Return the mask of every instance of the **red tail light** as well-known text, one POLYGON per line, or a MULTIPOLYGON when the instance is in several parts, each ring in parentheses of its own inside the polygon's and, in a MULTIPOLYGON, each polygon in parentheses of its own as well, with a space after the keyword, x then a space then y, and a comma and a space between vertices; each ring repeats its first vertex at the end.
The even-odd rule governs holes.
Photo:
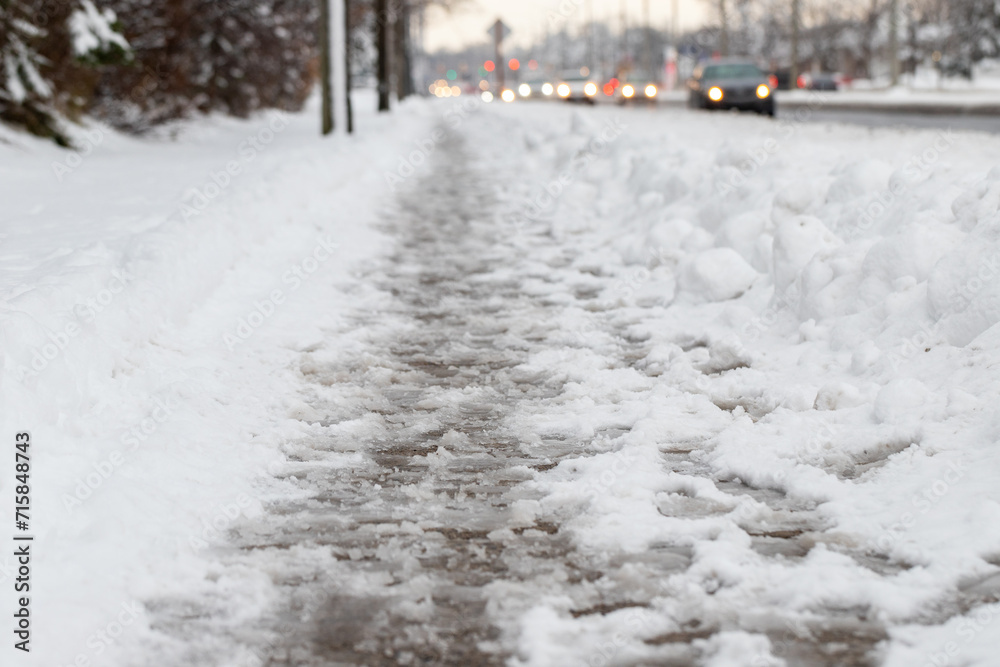
POLYGON ((779 84, 778 77, 772 74, 773 75, 769 75, 768 80, 769 87, 773 90, 777 89, 779 84))

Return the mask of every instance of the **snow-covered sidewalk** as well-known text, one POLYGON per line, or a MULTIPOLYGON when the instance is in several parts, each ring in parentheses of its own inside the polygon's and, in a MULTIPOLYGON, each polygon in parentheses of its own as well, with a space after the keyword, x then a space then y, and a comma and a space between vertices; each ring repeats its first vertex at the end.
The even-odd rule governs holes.
POLYGON ((469 103, 411 105, 392 118, 363 118, 358 138, 319 143, 309 116, 194 124, 174 144, 103 137, 79 165, 51 166, 67 154, 37 147, 0 147, 5 206, 0 273, 3 371, 0 381, 4 433, 32 432, 35 631, 30 665, 259 664, 286 659, 305 665, 320 649, 402 665, 453 646, 472 646, 483 664, 576 665, 696 664, 714 667, 780 665, 992 665, 1000 649, 1000 457, 996 456, 1000 304, 999 139, 975 133, 867 129, 678 110, 469 103), (372 600, 404 601, 386 612, 372 600))

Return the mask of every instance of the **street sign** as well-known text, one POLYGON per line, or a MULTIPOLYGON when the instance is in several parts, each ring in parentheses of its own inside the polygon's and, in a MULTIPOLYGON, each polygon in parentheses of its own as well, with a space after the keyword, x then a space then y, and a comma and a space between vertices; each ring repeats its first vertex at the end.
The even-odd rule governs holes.
POLYGON ((487 34, 495 38, 500 34, 500 39, 504 39, 511 34, 511 30, 498 18, 497 21, 488 29, 487 34))

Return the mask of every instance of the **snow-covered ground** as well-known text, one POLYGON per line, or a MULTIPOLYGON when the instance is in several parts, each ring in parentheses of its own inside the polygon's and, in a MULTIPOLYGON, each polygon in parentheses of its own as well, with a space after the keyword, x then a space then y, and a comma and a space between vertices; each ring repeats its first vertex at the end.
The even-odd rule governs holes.
MULTIPOLYGON (((319 142, 312 114, 185 125, 175 140, 131 140, 96 131, 78 165, 60 151, 14 137, 0 149, 3 202, 0 416, 10 444, 3 469, 3 516, 12 528, 14 433, 31 431, 32 655, 1 649, 19 665, 232 664, 286 664, 254 643, 280 643, 274 631, 302 601, 296 586, 346 606, 328 627, 364 632, 341 617, 386 620, 357 602, 399 593, 410 626, 442 624, 436 585, 455 567, 424 573, 416 551, 448 533, 447 515, 482 523, 468 534, 487 563, 492 543, 507 554, 473 617, 497 628, 476 650, 521 665, 779 664, 993 665, 1000 650, 1000 457, 996 456, 1000 302, 1000 167, 1000 139, 973 133, 869 129, 663 109, 575 108, 557 104, 487 105, 461 100, 409 105, 388 117, 361 116, 358 136, 319 142), (410 456, 428 477, 392 479, 384 442, 416 433, 432 448, 410 456), (481 474, 460 467, 483 457, 487 429, 508 448, 481 474), (307 536, 322 506, 336 541, 307 536), (385 536, 384 544, 347 547, 352 531, 385 536), (283 511, 299 542, 274 543, 283 521, 283 511), (414 385, 443 365, 440 384, 414 385), (379 509, 385 498, 413 503, 379 509)), ((1 613, 11 619, 13 557, 3 556, 1 613)), ((417 660, 413 652, 390 653, 391 661, 417 660)))

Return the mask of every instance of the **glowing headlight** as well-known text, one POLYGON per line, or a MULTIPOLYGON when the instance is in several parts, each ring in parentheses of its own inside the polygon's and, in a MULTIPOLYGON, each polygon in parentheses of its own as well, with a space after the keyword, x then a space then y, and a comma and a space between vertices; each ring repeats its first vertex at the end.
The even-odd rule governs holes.
POLYGON ((712 87, 708 93, 708 97, 713 101, 717 102, 723 100, 723 92, 721 88, 717 87, 712 87))
POLYGON ((557 92, 559 96, 565 98, 570 96, 571 90, 568 84, 563 83, 558 86, 557 92))
POLYGON ((770 93, 770 90, 767 85, 762 84, 757 87, 756 93, 759 99, 763 99, 768 97, 770 93))
POLYGON ((522 83, 518 89, 518 93, 523 97, 529 97, 532 92, 530 84, 522 83))
POLYGON ((489 103, 493 101, 494 97, 492 93, 488 91, 484 91, 481 96, 482 100, 487 103, 489 103))
POLYGON ((635 94, 635 90, 633 86, 627 83, 622 89, 622 95, 626 98, 632 98, 635 94))
POLYGON ((551 96, 554 91, 554 86, 550 83, 545 83, 542 87, 542 93, 546 96, 551 96))
POLYGON ((505 89, 501 94, 501 99, 505 102, 509 103, 514 101, 515 97, 514 91, 509 89, 505 89))
POLYGON ((584 91, 587 96, 593 96, 597 94, 598 90, 597 85, 592 82, 588 82, 584 87, 584 91))
POLYGON ((655 85, 651 84, 646 86, 645 91, 645 95, 649 98, 654 98, 657 94, 657 89, 655 85))

